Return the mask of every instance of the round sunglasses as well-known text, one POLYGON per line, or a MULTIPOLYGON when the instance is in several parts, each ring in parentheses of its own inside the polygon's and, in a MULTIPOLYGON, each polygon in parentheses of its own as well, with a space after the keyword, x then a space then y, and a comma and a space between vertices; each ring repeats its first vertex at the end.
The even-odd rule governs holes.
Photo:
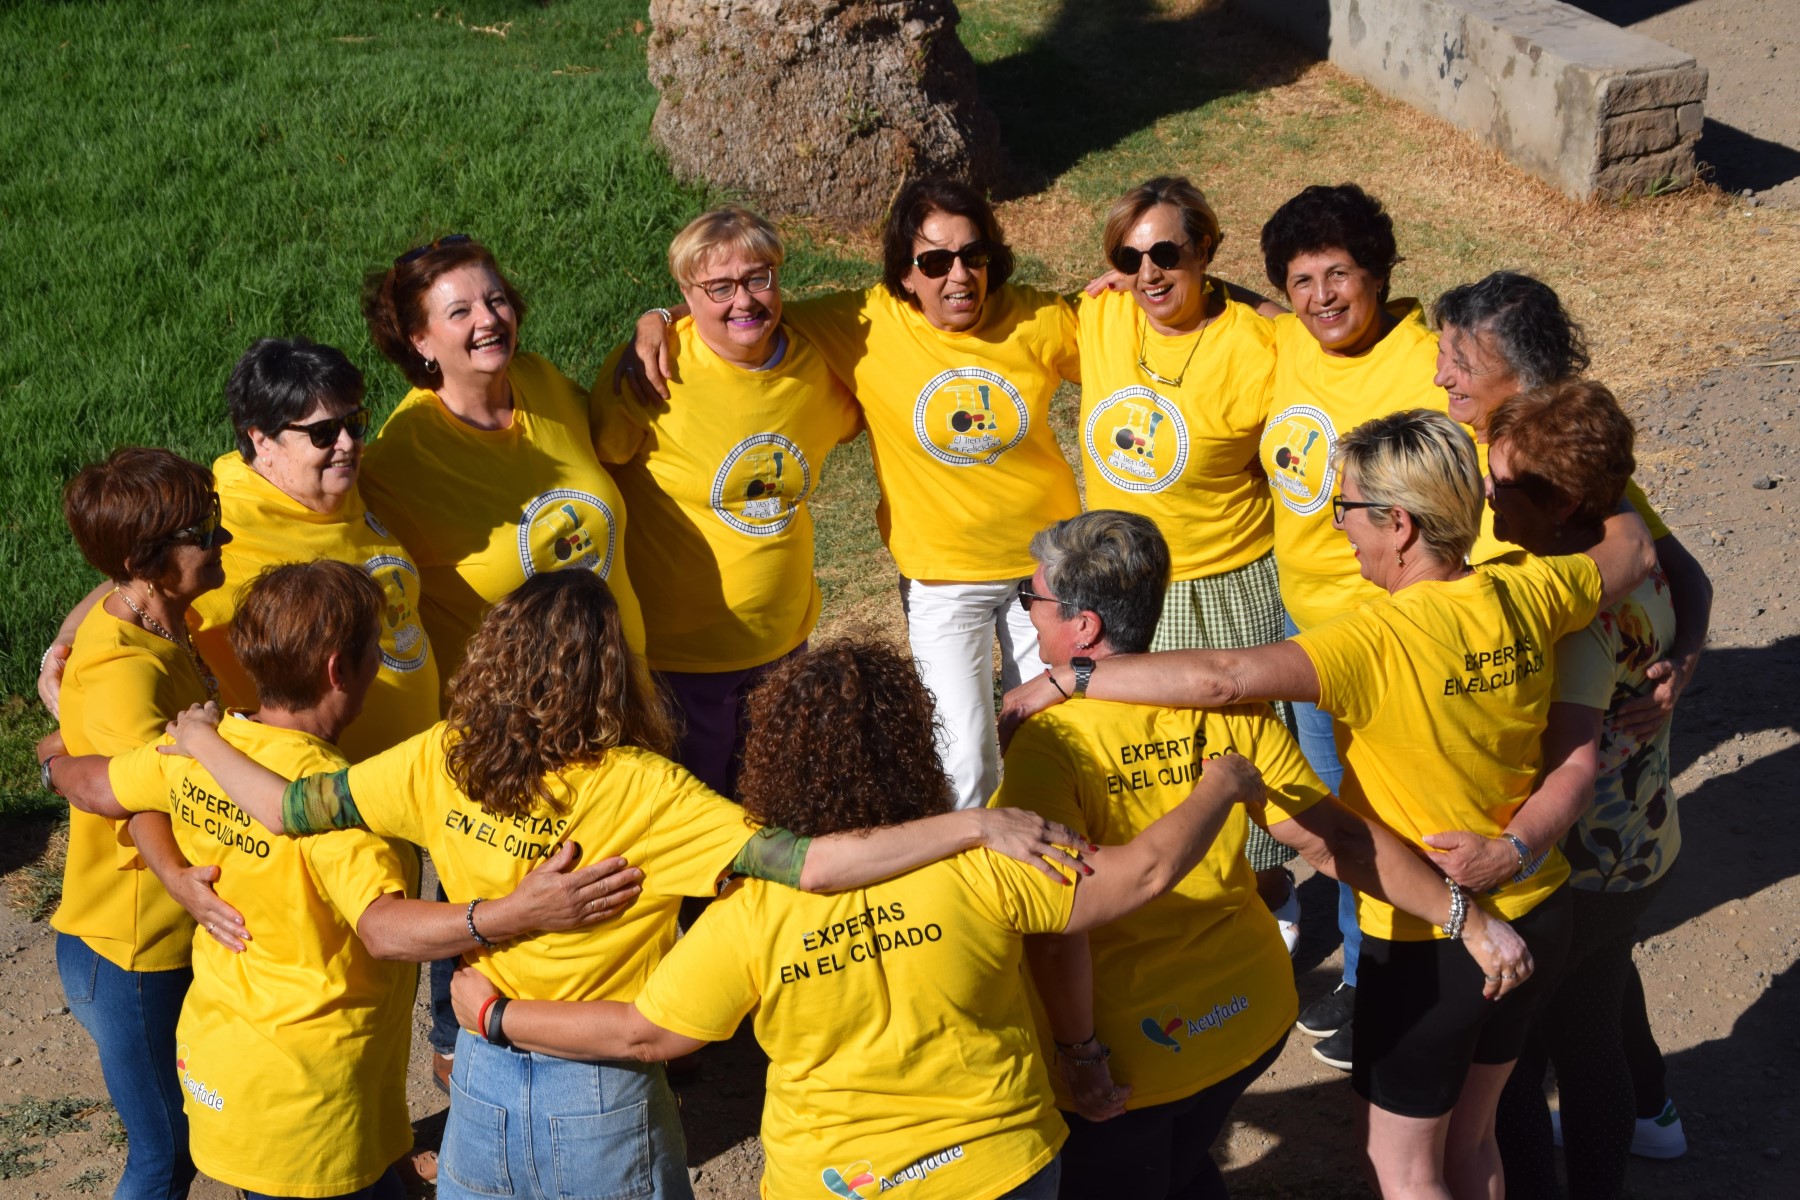
POLYGON ((1166 240, 1157 242, 1146 250, 1126 245, 1115 248, 1110 255, 1111 264, 1124 275, 1137 275, 1146 256, 1160 269, 1170 270, 1176 267, 1189 243, 1178 243, 1166 240))
POLYGON ((993 252, 987 240, 977 240, 955 250, 939 248, 921 252, 912 258, 911 263, 925 277, 935 279, 948 275, 954 261, 960 259, 970 271, 980 270, 988 266, 993 252))

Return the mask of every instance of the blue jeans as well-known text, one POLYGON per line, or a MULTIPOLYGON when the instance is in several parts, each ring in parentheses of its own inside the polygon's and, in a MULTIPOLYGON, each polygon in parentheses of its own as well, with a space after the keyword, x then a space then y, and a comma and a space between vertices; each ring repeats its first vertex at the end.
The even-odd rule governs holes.
MULTIPOLYGON (((1300 748, 1308 763, 1334 795, 1339 795, 1344 771, 1338 756, 1331 715, 1308 703, 1295 702, 1293 709, 1300 748)), ((1361 933, 1356 920, 1356 899, 1354 889, 1339 883, 1338 925, 1343 943, 1343 980, 1350 987, 1355 987, 1361 943, 1361 933)), ((1287 636, 1293 637, 1300 631, 1289 617, 1286 626, 1287 636)))
POLYGON ((682 1125, 661 1064, 589 1063, 500 1048, 462 1030, 458 1037, 451 1083, 451 1103, 439 1162, 439 1200, 485 1200, 496 1197, 529 1200, 634 1200, 641 1197, 692 1200, 682 1125))
MULTIPOLYGON (((453 957, 429 962, 427 973, 430 1009, 432 1018, 427 1040, 435 1053, 449 1055, 454 1053, 459 1030, 450 994, 451 977, 461 964, 460 957, 453 957)), ((448 902, 441 882, 436 885, 434 899, 439 902, 448 902)))
POLYGON ((1058 1154, 1040 1170, 1017 1187, 1001 1195, 995 1200, 1054 1200, 1058 1197, 1061 1179, 1061 1155, 1058 1154))
POLYGON ((99 955, 79 937, 56 934, 56 964, 69 1009, 97 1044, 105 1084, 128 1137, 127 1161, 113 1200, 184 1200, 196 1171, 188 1152, 188 1131, 176 1066, 176 1024, 193 974, 187 969, 152 972, 125 971, 99 955))
MULTIPOLYGON (((395 1167, 390 1166, 383 1175, 370 1185, 351 1193, 342 1194, 329 1200, 404 1200, 406 1194, 404 1185, 395 1167)), ((246 1200, 286 1200, 281 1198, 245 1190, 243 1194, 246 1200)))

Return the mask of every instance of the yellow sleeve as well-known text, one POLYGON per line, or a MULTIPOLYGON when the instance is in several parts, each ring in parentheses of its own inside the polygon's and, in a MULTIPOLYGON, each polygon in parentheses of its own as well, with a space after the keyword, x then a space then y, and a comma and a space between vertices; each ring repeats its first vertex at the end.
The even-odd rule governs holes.
POLYGON ((1628 480, 1625 491, 1625 497, 1644 521, 1653 539, 1660 540, 1670 535, 1671 531, 1634 479, 1628 480))
POLYGON ((440 812, 447 804, 447 794, 456 790, 445 769, 441 749, 443 722, 372 757, 347 768, 347 786, 365 825, 370 832, 420 845, 427 845, 424 822, 429 812, 440 812), (432 803, 443 798, 445 803, 432 803))
POLYGON ((882 284, 867 289, 833 293, 783 305, 783 318, 809 340, 822 356, 832 374, 847 384, 852 384, 856 367, 866 352, 870 325, 869 308, 881 299, 875 294, 882 284))
POLYGON ((1605 635, 1600 617, 1585 627, 1560 639, 1555 647, 1554 701, 1579 705, 1604 711, 1610 708, 1614 691, 1615 659, 1613 649, 1605 635))
POLYGON ((134 812, 171 812, 171 802, 168 769, 179 762, 186 762, 158 752, 157 745, 169 743, 173 740, 165 736, 129 752, 110 758, 107 770, 108 780, 116 799, 120 805, 134 812))
POLYGON ((1319 677, 1320 695, 1317 706, 1355 728, 1366 726, 1380 709, 1388 686, 1386 666, 1396 656, 1404 656, 1404 648, 1393 644, 1391 630, 1367 609, 1360 609, 1332 618, 1292 639, 1307 655, 1319 677))
POLYGON ((338 830, 303 839, 297 843, 322 893, 353 928, 370 903, 386 893, 415 896, 418 891, 417 857, 409 851, 404 854, 385 839, 361 830, 338 830), (413 866, 405 862, 410 856, 413 866))
POLYGON ((1058 340, 1051 348, 1052 352, 1050 359, 1061 378, 1071 383, 1079 385, 1081 381, 1077 312, 1065 297, 1057 296, 1054 300, 1056 311, 1056 319, 1048 324, 1059 335, 1058 340))
POLYGON ((1250 711, 1234 718, 1234 723, 1243 729, 1247 751, 1240 751, 1260 770, 1265 788, 1265 811, 1262 823, 1266 826, 1290 819, 1309 809, 1329 795, 1329 790, 1306 761, 1294 737, 1266 705, 1262 711, 1250 711))
POLYGON ((590 430, 599 462, 610 465, 619 465, 630 461, 639 451, 647 435, 650 419, 629 384, 623 385, 615 395, 612 382, 615 370, 626 348, 624 343, 610 353, 596 374, 590 394, 589 405, 590 430))
POLYGON ((1087 817, 1081 807, 1078 770, 1061 746, 1050 721, 1034 718, 1020 727, 1006 753, 1001 784, 989 801, 988 807, 1016 807, 1035 812, 1049 820, 1066 824, 1085 837, 1088 833, 1087 817))
POLYGON ((81 686, 85 695, 94 699, 86 705, 82 732, 94 753, 114 756, 163 738, 167 722, 187 705, 179 703, 178 686, 169 674, 166 663, 148 653, 120 650, 81 664, 81 686))
POLYGON ((1552 581, 1548 589, 1539 592, 1539 601, 1543 604, 1553 640, 1557 640, 1588 625, 1598 614, 1603 584, 1597 564, 1584 553, 1543 558, 1528 556, 1527 565, 1540 568, 1537 578, 1547 578, 1552 581))
POLYGON ((749 901, 752 890, 769 901, 780 899, 769 890, 779 885, 739 881, 708 909, 694 926, 689 929, 658 966, 633 1002, 641 1014, 653 1024, 682 1036, 708 1041, 728 1041, 743 1018, 756 1008, 761 997, 754 956, 764 952, 768 939, 752 927, 749 901))
POLYGON ((757 827, 742 807, 717 794, 679 765, 645 754, 641 786, 653 788, 659 811, 648 835, 642 859, 657 866, 647 875, 644 886, 663 895, 710 897, 718 891, 718 883, 757 827))

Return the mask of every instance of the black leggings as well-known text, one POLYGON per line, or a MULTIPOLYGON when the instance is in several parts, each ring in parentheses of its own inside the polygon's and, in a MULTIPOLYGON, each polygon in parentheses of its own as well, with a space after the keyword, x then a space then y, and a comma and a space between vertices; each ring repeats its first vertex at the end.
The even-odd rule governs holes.
POLYGON ((1553 1158, 1551 1126, 1543 1087, 1547 1062, 1556 1068, 1570 1196, 1578 1200, 1610 1200, 1620 1192, 1638 1111, 1631 1051, 1644 1058, 1661 1106, 1661 1056, 1650 1036, 1641 985, 1632 956, 1639 918, 1662 887, 1660 880, 1640 890, 1609 893, 1573 889, 1573 931, 1569 956, 1558 987, 1541 1009, 1529 1040, 1500 1098, 1496 1126, 1508 1193, 1519 1196, 1556 1197, 1560 1194, 1553 1158))

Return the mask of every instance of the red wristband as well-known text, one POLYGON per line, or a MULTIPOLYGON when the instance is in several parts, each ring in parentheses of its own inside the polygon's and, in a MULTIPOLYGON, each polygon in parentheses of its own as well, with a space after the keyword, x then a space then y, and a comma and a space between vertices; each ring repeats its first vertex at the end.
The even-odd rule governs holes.
POLYGON ((486 1040, 487 1017, 491 1008, 500 997, 497 993, 488 998, 481 1004, 473 1032, 478 1036, 486 1040))

